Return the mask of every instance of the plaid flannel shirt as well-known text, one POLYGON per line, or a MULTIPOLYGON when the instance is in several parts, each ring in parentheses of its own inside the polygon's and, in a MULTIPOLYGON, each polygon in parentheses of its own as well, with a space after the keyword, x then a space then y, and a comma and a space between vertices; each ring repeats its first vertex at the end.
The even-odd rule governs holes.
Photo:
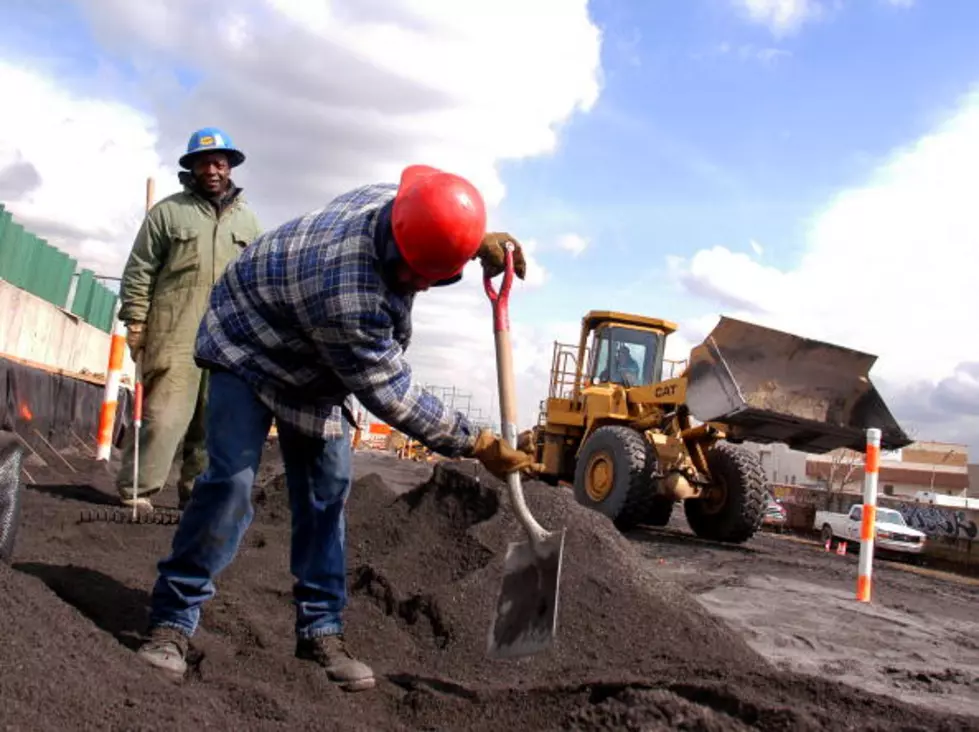
POLYGON ((349 409, 349 395, 354 395, 371 413, 440 454, 455 457, 469 453, 476 431, 461 413, 450 414, 438 398, 415 385, 404 352, 410 342, 413 295, 403 296, 389 289, 381 275, 375 230, 381 209, 396 195, 396 185, 380 184, 360 187, 340 196, 321 209, 295 219, 259 236, 225 271, 212 289, 209 306, 198 330, 194 359, 204 368, 223 368, 248 382, 278 421, 310 436, 331 439, 341 435, 342 405, 349 409))

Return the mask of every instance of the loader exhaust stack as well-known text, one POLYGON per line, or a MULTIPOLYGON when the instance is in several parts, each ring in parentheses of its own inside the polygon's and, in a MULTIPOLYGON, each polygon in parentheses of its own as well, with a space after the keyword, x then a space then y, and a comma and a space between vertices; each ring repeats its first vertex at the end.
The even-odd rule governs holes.
POLYGON ((691 414, 700 421, 724 424, 730 438, 760 443, 783 442, 794 449, 819 455, 841 447, 863 451, 866 428, 875 427, 882 431, 882 448, 889 450, 901 448, 913 442, 896 421, 867 375, 878 357, 723 316, 709 336, 691 352, 686 398, 691 414))

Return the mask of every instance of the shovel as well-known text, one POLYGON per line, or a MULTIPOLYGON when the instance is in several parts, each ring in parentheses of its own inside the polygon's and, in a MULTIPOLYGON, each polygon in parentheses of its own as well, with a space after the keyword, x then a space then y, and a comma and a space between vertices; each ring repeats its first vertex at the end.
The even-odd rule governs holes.
MULTIPOLYGON (((546 649, 552 644, 556 628, 559 587, 565 531, 549 532, 540 526, 529 511, 524 498, 520 473, 512 472, 507 477, 510 501, 517 518, 526 532, 529 541, 509 543, 506 554, 503 579, 488 637, 487 652, 490 657, 500 658, 528 656, 546 649)), ((514 274, 513 245, 508 243, 506 251, 506 265, 500 292, 495 292, 490 276, 484 276, 484 287, 493 307, 494 328, 502 433, 513 448, 517 447, 516 405, 511 346, 509 334, 508 300, 514 274)))

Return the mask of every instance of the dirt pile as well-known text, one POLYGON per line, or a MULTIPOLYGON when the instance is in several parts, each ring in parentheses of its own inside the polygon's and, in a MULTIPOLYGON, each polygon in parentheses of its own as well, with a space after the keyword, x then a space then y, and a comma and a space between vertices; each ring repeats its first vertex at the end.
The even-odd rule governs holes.
POLYGON ((507 541, 521 538, 500 484, 468 463, 442 464, 429 482, 401 496, 391 490, 399 463, 375 461, 355 484, 348 503, 350 605, 346 632, 352 649, 372 664, 382 680, 375 691, 351 696, 331 687, 317 668, 293 658, 288 508, 278 455, 267 453, 255 495, 256 517, 234 565, 218 579, 218 594, 204 610, 188 680, 178 686, 162 682, 131 655, 144 624, 157 561, 168 552, 173 527, 77 523, 77 515, 108 490, 102 478, 84 471, 47 480, 70 489, 37 486, 27 491, 13 572, 0 570, 0 669, 0 728, 161 729, 208 727, 227 729, 532 730, 963 730, 979 728, 977 720, 937 715, 818 680, 779 673, 677 586, 661 577, 605 519, 574 504, 567 492, 530 482, 527 502, 546 528, 568 527, 556 648, 531 659, 501 662, 484 659, 485 641, 507 541))
POLYGON ((435 665, 452 680, 504 686, 519 684, 608 682, 667 675, 682 678, 691 673, 722 676, 736 672, 768 670, 767 664, 682 590, 649 574, 631 545, 614 530, 604 518, 575 504, 568 492, 530 485, 527 504, 546 528, 568 527, 562 576, 558 642, 553 650, 528 659, 502 662, 485 659, 486 636, 501 580, 503 558, 507 542, 524 538, 498 482, 470 465, 438 466, 431 480, 411 492, 395 498, 376 475, 362 479, 348 501, 351 587, 354 597, 364 597, 416 637, 411 664, 435 665))

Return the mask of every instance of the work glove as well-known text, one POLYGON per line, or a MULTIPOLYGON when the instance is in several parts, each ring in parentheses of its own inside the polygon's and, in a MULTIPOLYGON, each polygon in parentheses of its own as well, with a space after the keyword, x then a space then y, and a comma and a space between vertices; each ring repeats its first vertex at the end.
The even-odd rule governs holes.
POLYGON ((494 232, 485 234, 476 255, 481 261, 485 274, 494 278, 505 271, 505 259, 506 251, 505 246, 507 242, 513 243, 514 249, 513 256, 514 272, 518 278, 524 279, 526 272, 526 263, 520 243, 507 233, 494 232))
POLYGON ((482 429, 478 435, 473 446, 472 455, 491 473, 502 481, 506 481, 508 474, 518 471, 532 475, 541 471, 544 466, 534 462, 533 455, 528 452, 511 447, 508 442, 501 437, 494 435, 490 429, 482 429))
POLYGON ((138 357, 143 348, 145 335, 143 323, 131 323, 127 325, 126 342, 131 354, 131 358, 135 361, 138 357))
POLYGON ((517 449, 523 452, 533 455, 535 451, 535 443, 533 430, 525 430, 518 435, 517 444, 517 449))

